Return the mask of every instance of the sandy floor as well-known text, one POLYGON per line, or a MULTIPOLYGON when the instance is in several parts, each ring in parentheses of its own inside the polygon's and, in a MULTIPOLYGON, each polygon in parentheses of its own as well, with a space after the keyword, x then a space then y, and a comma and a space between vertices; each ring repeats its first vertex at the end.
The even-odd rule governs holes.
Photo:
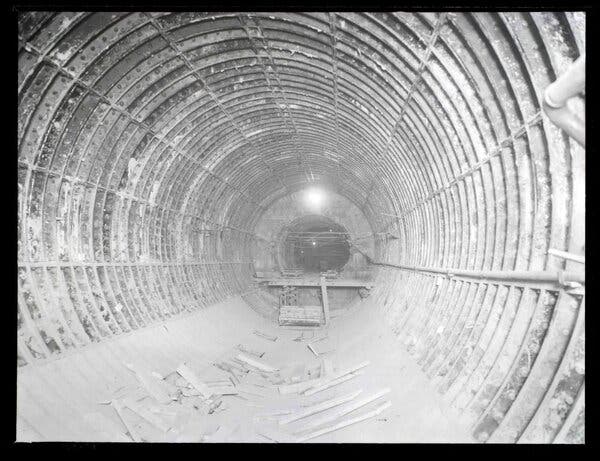
POLYGON ((309 405, 360 390, 360 398, 385 388, 392 389, 387 395, 345 416, 349 418, 371 410, 388 399, 392 405, 376 417, 312 439, 309 442, 473 442, 468 430, 459 423, 457 417, 442 401, 423 374, 366 301, 331 322, 329 327, 316 330, 296 330, 267 323, 237 299, 192 315, 102 344, 35 368, 20 369, 18 383, 18 440, 116 440, 127 440, 127 432, 113 408, 104 403, 114 398, 116 390, 125 386, 134 387, 138 384, 133 374, 122 364, 132 363, 166 376, 184 361, 204 380, 227 379, 227 374, 212 365, 214 361, 235 357, 237 343, 264 353, 262 360, 284 370, 317 368, 321 362, 307 347, 313 338, 329 337, 313 344, 314 348, 330 359, 335 371, 366 361, 371 362, 360 375, 337 386, 310 396, 279 394, 274 386, 267 388, 248 387, 263 396, 241 393, 237 396, 224 396, 222 407, 212 415, 196 414, 193 405, 177 402, 166 405, 167 411, 184 409, 193 415, 180 424, 182 434, 179 439, 145 431, 143 423, 137 427, 145 440, 192 441, 268 442, 263 429, 278 431, 281 440, 291 440, 313 416, 280 426, 276 417, 265 415, 273 410, 291 408, 297 411, 309 405), (253 335, 255 328, 279 338, 275 342, 253 335), (210 434, 218 430, 212 437, 202 438, 200 434, 210 434), (110 426, 110 430, 98 431, 105 426, 110 426))

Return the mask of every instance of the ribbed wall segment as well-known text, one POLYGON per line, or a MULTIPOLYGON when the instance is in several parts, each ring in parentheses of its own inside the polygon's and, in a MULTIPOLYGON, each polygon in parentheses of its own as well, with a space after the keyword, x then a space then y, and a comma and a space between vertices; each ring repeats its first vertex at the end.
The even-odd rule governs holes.
MULTIPOLYGON (((30 12, 19 15, 18 204, 19 364, 28 366, 216 303, 252 289, 252 251, 264 237, 254 227, 272 203, 311 184, 325 184, 359 207, 379 240, 388 232, 399 238, 376 243, 378 261, 404 266, 476 271, 582 271, 581 264, 547 255, 550 248, 581 254, 585 251, 585 151, 551 123, 542 112, 542 91, 585 50, 585 15, 580 13, 109 13, 60 13, 30 12)), ((377 307, 443 394, 465 413, 479 441, 575 441, 582 437, 583 391, 584 291, 569 292, 546 283, 441 276, 426 272, 388 267, 378 269, 377 307)))

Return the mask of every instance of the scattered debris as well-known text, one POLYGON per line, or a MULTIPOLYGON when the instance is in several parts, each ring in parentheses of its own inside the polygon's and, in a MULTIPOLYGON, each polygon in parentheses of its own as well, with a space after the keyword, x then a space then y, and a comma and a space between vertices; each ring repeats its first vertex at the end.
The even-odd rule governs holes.
POLYGON ((311 389, 305 390, 304 395, 311 395, 315 393, 329 388, 342 383, 360 374, 359 370, 369 365, 370 363, 369 361, 365 361, 353 367, 341 372, 337 373, 329 378, 321 379, 317 380, 316 385, 311 389))
POLYGON ((308 389, 303 392, 303 395, 309 396, 322 391, 338 385, 351 379, 362 374, 362 371, 357 371, 339 377, 330 381, 324 383, 308 389))
POLYGON ((285 395, 287 394, 298 393, 305 391, 310 388, 318 385, 323 381, 319 378, 314 379, 292 384, 278 386, 280 394, 285 395))
POLYGON ((258 336, 270 340, 268 341, 276 342, 278 338, 277 336, 272 336, 261 332, 255 329, 253 333, 258 336))
POLYGON ((325 336, 315 339, 313 339, 313 343, 319 342, 324 340, 329 339, 328 335, 325 335, 325 336))
POLYGON ((273 372, 278 371, 278 368, 260 361, 251 358, 246 355, 242 354, 238 354, 237 357, 240 360, 254 367, 267 372, 273 372))
POLYGON ((123 408, 119 400, 115 400, 111 402, 112 407, 114 408, 122 422, 126 428, 131 438, 135 442, 140 442, 143 441, 133 426, 128 422, 123 413, 123 408))
POLYGON ((153 371, 152 370, 151 375, 154 377, 160 380, 164 380, 164 377, 162 375, 155 371, 153 371))
POLYGON ((278 422, 281 424, 286 424, 306 417, 350 401, 357 397, 362 391, 362 388, 360 390, 335 398, 327 400, 318 404, 308 407, 302 411, 283 418, 278 422))
POLYGON ((240 344, 238 344, 237 347, 237 349, 241 351, 254 356, 258 358, 262 358, 264 356, 265 352, 258 352, 247 348, 240 344))
POLYGON ((233 373, 232 369, 239 371, 243 375, 249 372, 249 371, 245 366, 241 365, 238 363, 225 362, 221 362, 221 364, 230 369, 233 373))
MULTIPOLYGON (((363 373, 362 368, 370 365, 368 361, 334 372, 332 360, 323 357, 309 342, 306 347, 320 359, 289 363, 282 367, 263 361, 264 352, 255 352, 239 344, 234 348, 241 352, 212 364, 225 373, 207 374, 205 381, 185 363, 180 364, 176 369, 164 375, 155 371, 150 372, 130 363, 125 366, 135 374, 139 384, 116 387, 110 398, 98 404, 112 406, 122 425, 116 419, 110 424, 101 423, 106 417, 100 413, 88 414, 86 420, 90 426, 98 429, 98 437, 105 441, 166 442, 214 442, 245 441, 291 443, 307 440, 369 418, 383 411, 391 402, 386 402, 370 412, 343 421, 339 420, 355 410, 377 400, 391 390, 385 389, 361 398, 362 389, 317 401, 304 398, 345 382, 363 373), (252 415, 250 424, 226 424, 231 404, 262 409, 260 413, 252 415), (280 396, 288 394, 298 394, 298 400, 285 408, 272 408, 287 401, 280 396), (306 421, 299 429, 292 422, 306 421), (283 427, 292 427, 291 431, 285 432, 283 427), (327 424, 335 424, 330 427, 323 427, 327 424)), ((233 412, 229 423, 237 420, 239 413, 233 412)))
POLYGON ((182 364, 177 368, 177 372, 184 378, 198 391, 206 398, 209 398, 212 394, 212 392, 208 386, 199 380, 195 373, 184 364, 182 364))
POLYGON ((232 385, 230 380, 226 379, 222 379, 224 380, 219 380, 205 381, 205 384, 210 387, 217 387, 228 386, 232 385))
POLYGON ((273 392, 269 392, 266 388, 261 388, 256 386, 250 385, 240 384, 236 389, 240 392, 256 396, 263 398, 271 398, 275 395, 273 392))
POLYGON ((209 408, 208 413, 210 414, 214 413, 216 409, 217 409, 221 406, 223 402, 222 400, 217 400, 219 401, 215 402, 209 406, 209 408))
POLYGON ((331 422, 380 398, 390 392, 390 388, 386 388, 371 395, 366 396, 358 400, 347 405, 343 406, 328 414, 323 415, 318 418, 311 421, 298 430, 297 432, 304 432, 318 427, 324 424, 331 422))
POLYGON ((155 377, 145 371, 140 369, 132 364, 124 364, 127 368, 134 372, 137 378, 140 383, 152 397, 156 399, 159 403, 166 404, 172 400, 168 392, 155 377))
POLYGON ((308 349, 317 357, 319 357, 319 355, 314 349, 311 344, 307 344, 308 349))
POLYGON ((344 420, 332 426, 321 429, 310 433, 304 436, 300 437, 297 441, 302 442, 337 430, 348 426, 368 419, 376 416, 382 413, 383 411, 391 406, 391 401, 387 401, 380 405, 375 409, 358 416, 344 420))
POLYGON ((228 386, 227 387, 211 388, 212 392, 216 395, 224 396, 225 395, 237 395, 238 391, 236 387, 228 386))
POLYGON ((135 401, 131 398, 125 398, 122 402, 123 405, 136 413, 150 423, 156 427, 164 432, 168 431, 171 427, 167 424, 159 417, 154 414, 142 405, 135 401))

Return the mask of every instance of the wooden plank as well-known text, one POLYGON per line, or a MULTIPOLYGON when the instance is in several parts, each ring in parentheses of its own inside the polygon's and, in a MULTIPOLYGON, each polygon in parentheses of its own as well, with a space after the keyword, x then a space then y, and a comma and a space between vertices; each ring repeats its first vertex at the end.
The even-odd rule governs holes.
POLYGON ((324 336, 313 340, 312 343, 314 343, 319 342, 330 338, 329 337, 327 334, 324 336))
POLYGON ((128 369, 134 372, 138 380, 150 395, 162 404, 168 404, 173 400, 166 390, 156 378, 149 373, 132 364, 124 364, 128 369))
POLYGON ((249 349, 245 347, 241 344, 239 344, 235 347, 242 352, 252 355, 258 358, 262 358, 262 356, 266 353, 264 352, 259 352, 249 349))
POLYGON ((319 357, 319 355, 314 349, 311 345, 312 344, 307 344, 308 349, 317 357, 319 357))
POLYGON ((389 388, 385 388, 373 394, 364 397, 354 402, 349 403, 349 404, 336 409, 332 412, 323 415, 309 422, 304 426, 296 431, 298 433, 314 429, 324 424, 331 422, 376 400, 389 393, 392 390, 389 388))
POLYGON ((363 421, 376 416, 382 413, 383 411, 391 406, 391 401, 387 401, 380 405, 375 409, 358 416, 344 420, 332 426, 321 429, 310 433, 304 436, 298 438, 298 442, 302 442, 340 429, 363 421))
POLYGON ((267 388, 263 388, 256 386, 249 385, 243 384, 239 384, 236 388, 239 392, 248 394, 253 395, 264 398, 272 398, 274 395, 274 393, 269 391, 267 388))
POLYGON ((360 388, 359 390, 342 396, 327 400, 318 404, 312 405, 301 411, 281 419, 279 423, 283 425, 306 417, 353 400, 363 391, 360 388))
POLYGON ((263 377, 262 376, 258 376, 255 374, 249 374, 243 379, 243 384, 251 384, 256 386, 263 387, 271 388, 273 387, 271 383, 263 377))
POLYGON ((327 292, 327 287, 325 279, 325 277, 321 276, 320 281, 321 290, 322 296, 323 308, 325 323, 325 325, 328 325, 330 320, 329 305, 328 297, 327 292))
MULTIPOLYGON (((316 287, 320 287, 321 285, 320 280, 309 280, 300 278, 298 279, 280 278, 282 279, 267 279, 261 280, 262 283, 266 282, 270 286, 293 286, 316 287)), ((360 287, 372 288, 373 284, 368 282, 357 280, 351 280, 337 279, 335 280, 326 280, 327 287, 349 287, 362 288, 360 287)))
POLYGON ((277 336, 272 336, 256 330, 255 329, 253 333, 258 336, 269 340, 273 342, 276 342, 278 338, 277 336))
POLYGON ((136 413, 150 423, 156 427, 164 432, 168 431, 171 427, 166 423, 159 417, 154 414, 147 409, 131 398, 126 398, 122 400, 123 405, 136 413))
POLYGON ((133 426, 126 419, 123 413, 123 407, 119 400, 112 400, 111 405, 115 410, 129 433, 131 438, 136 442, 140 442, 143 441, 133 426))
POLYGON ((370 361, 366 361, 335 374, 335 375, 325 378, 320 378, 304 381, 304 382, 278 386, 281 394, 288 394, 298 392, 305 392, 305 395, 310 395, 326 388, 320 388, 331 383, 330 387, 338 384, 344 381, 334 382, 345 376, 350 375, 345 380, 350 379, 361 373, 355 373, 359 370, 369 365, 370 361), (306 392, 312 388, 316 388, 317 390, 309 394, 306 392))
POLYGON ((201 393, 204 398, 209 398, 213 393, 209 387, 201 381, 191 369, 184 364, 182 364, 177 368, 177 372, 192 385, 195 389, 201 393))
POLYGON ((212 364, 223 371, 224 371, 230 375, 229 378, 234 386, 240 383, 239 378, 233 370, 229 363, 223 362, 220 363, 216 362, 212 364))
POLYGON ((281 329, 297 331, 303 331, 301 332, 308 331, 313 331, 311 332, 317 331, 321 331, 324 327, 321 325, 315 326, 317 325, 313 326, 280 326, 281 329))
POLYGON ((267 372, 274 372, 278 371, 278 368, 263 362, 254 359, 244 354, 238 354, 237 357, 240 360, 260 370, 267 372))
POLYGON ((305 381, 298 383, 283 385, 278 386, 280 394, 285 395, 285 394, 298 393, 315 386, 321 383, 323 381, 319 378, 311 380, 305 381))
POLYGON ((334 352, 335 352, 336 349, 335 348, 323 349, 317 348, 313 345, 312 344, 312 349, 320 356, 326 354, 330 354, 334 352))
POLYGON ((303 395, 309 396, 322 391, 338 385, 351 379, 362 374, 362 371, 357 371, 352 373, 339 377, 338 378, 316 387, 310 388, 303 392, 303 395))
POLYGON ((238 359, 229 359, 232 361, 228 362, 222 362, 222 365, 223 364, 230 368, 230 370, 232 369, 236 370, 242 374, 242 376, 246 375, 250 370, 243 365, 243 362, 238 359))
POLYGON ((279 324, 282 326, 294 325, 305 326, 319 326, 323 321, 323 309, 321 305, 316 306, 281 306, 279 312, 279 324))
POLYGON ((215 394, 220 395, 237 395, 238 393, 237 388, 232 386, 223 386, 221 387, 211 387, 211 391, 215 394))
POLYGON ((205 385, 206 384, 210 387, 225 387, 232 386, 232 385, 231 381, 227 379, 222 379, 224 380, 205 381, 205 385))
POLYGON ((327 378, 315 380, 315 386, 313 386, 316 390, 308 389, 305 393, 305 395, 310 395, 319 391, 340 383, 344 382, 339 380, 347 375, 351 375, 344 380, 344 381, 351 378, 357 375, 357 371, 369 365, 370 364, 369 360, 356 365, 339 372, 334 375, 327 378), (307 392, 310 390, 310 393, 307 392))

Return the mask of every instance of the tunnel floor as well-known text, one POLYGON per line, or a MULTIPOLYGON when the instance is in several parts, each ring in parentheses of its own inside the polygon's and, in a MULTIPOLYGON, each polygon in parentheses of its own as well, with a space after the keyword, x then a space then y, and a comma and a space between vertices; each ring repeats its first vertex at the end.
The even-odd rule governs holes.
MULTIPOLYGON (((250 350, 265 352, 261 360, 282 368, 305 364, 308 370, 321 362, 306 346, 314 338, 329 337, 313 345, 331 360, 335 371, 369 360, 362 374, 339 385, 310 396, 280 395, 274 385, 270 390, 245 384, 246 388, 263 396, 240 392, 237 396, 224 396, 221 411, 209 415, 177 401, 163 406, 166 412, 179 413, 181 418, 172 424, 180 430, 161 433, 140 421, 136 431, 149 441, 273 442, 261 432, 271 435, 279 427, 280 442, 294 442, 294 431, 331 409, 280 427, 272 414, 275 409, 303 407, 361 390, 360 398, 390 387, 390 393, 345 416, 359 415, 376 407, 386 400, 392 405, 376 417, 312 439, 307 442, 473 442, 467 427, 459 422, 458 415, 444 403, 412 358, 400 347, 393 334, 373 312, 374 306, 368 300, 360 302, 340 317, 333 319, 329 327, 306 329, 280 327, 262 318, 238 297, 182 319, 178 319, 81 352, 19 373, 19 407, 21 408, 18 440, 109 441, 128 440, 117 412, 107 403, 116 396, 140 396, 134 375, 124 364, 131 363, 140 368, 166 376, 184 362, 203 380, 226 379, 227 374, 210 363, 239 354, 235 346, 240 343, 250 350), (30 403, 32 397, 41 398, 45 398, 42 412, 30 403), (255 329, 278 338, 275 342, 253 334, 255 329), (102 431, 98 431, 98 421, 102 421, 102 431), (293 341, 302 336, 306 341, 293 341)), ((135 424, 135 419, 130 416, 129 424, 135 424)))

